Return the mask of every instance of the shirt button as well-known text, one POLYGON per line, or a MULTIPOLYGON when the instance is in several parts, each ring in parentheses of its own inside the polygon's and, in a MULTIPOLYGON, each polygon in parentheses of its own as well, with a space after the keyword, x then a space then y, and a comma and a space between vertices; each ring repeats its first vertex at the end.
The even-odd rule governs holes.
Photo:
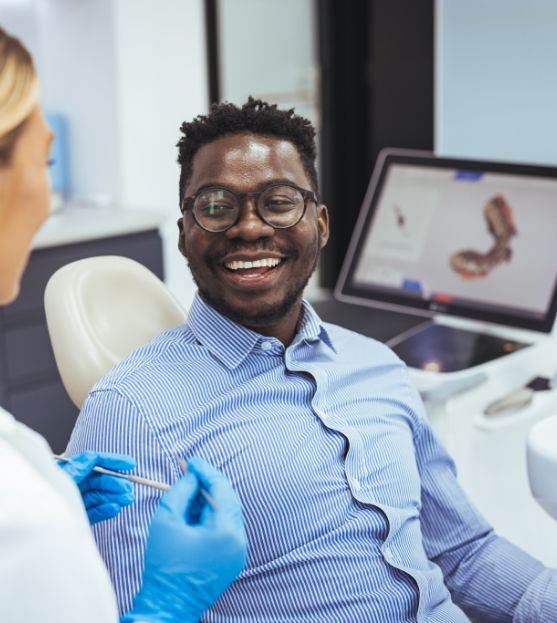
POLYGON ((383 551, 385 557, 388 561, 392 561, 393 559, 393 555, 392 551, 390 547, 386 547, 383 551))
POLYGON ((264 351, 268 351, 272 349, 272 343, 267 341, 265 341, 261 343, 261 349, 264 351))
POLYGON ((360 491, 361 487, 360 481, 354 478, 351 478, 350 481, 352 487, 356 492, 360 491))

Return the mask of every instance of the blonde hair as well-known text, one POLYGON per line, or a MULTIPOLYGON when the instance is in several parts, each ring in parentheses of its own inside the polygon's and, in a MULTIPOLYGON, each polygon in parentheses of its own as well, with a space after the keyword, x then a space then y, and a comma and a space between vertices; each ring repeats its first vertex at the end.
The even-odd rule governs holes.
POLYGON ((18 136, 26 120, 38 101, 38 79, 31 56, 27 50, 18 39, 10 35, 0 28, 0 165, 8 163, 18 136))

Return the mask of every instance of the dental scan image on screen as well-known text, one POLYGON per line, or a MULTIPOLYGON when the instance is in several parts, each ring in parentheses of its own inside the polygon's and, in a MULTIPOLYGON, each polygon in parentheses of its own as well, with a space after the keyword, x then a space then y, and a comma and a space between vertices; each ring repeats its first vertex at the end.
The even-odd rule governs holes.
POLYGON ((557 278, 557 179, 477 171, 398 164, 391 165, 386 173, 372 218, 366 229, 353 274, 355 287, 404 292, 406 296, 448 303, 458 302, 472 308, 477 307, 534 319, 543 317, 551 303, 557 278))

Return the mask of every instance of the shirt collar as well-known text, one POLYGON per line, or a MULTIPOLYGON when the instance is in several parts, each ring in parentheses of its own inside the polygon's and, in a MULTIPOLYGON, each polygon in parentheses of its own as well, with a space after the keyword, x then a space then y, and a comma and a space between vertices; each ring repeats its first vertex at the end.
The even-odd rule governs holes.
POLYGON ((322 341, 336 353, 336 349, 324 324, 316 312, 308 301, 304 299, 302 302, 302 315, 297 334, 294 341, 297 342, 303 339, 309 342, 322 341))
MULTIPOLYGON (((234 368, 241 364, 258 343, 269 339, 248 328, 238 324, 218 312, 212 307, 196 292, 194 299, 188 314, 187 324, 198 341, 204 345, 212 354, 229 368, 234 368)), ((302 317, 298 331, 293 343, 297 343, 303 340, 310 342, 322 341, 329 347, 336 352, 329 335, 325 327, 316 312, 308 302, 303 300, 302 317)))

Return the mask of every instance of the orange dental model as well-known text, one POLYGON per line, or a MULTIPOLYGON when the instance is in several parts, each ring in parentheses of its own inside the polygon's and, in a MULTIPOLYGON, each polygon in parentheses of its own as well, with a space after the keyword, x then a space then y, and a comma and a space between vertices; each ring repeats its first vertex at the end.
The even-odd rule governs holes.
POLYGON ((450 257, 450 264, 453 270, 466 280, 482 278, 488 275, 495 266, 505 261, 511 261, 512 251, 509 244, 512 237, 518 234, 514 223, 512 210, 502 195, 496 195, 490 199, 484 208, 484 213, 490 234, 494 237, 494 243, 490 250, 485 253, 467 249, 454 254, 450 257))

